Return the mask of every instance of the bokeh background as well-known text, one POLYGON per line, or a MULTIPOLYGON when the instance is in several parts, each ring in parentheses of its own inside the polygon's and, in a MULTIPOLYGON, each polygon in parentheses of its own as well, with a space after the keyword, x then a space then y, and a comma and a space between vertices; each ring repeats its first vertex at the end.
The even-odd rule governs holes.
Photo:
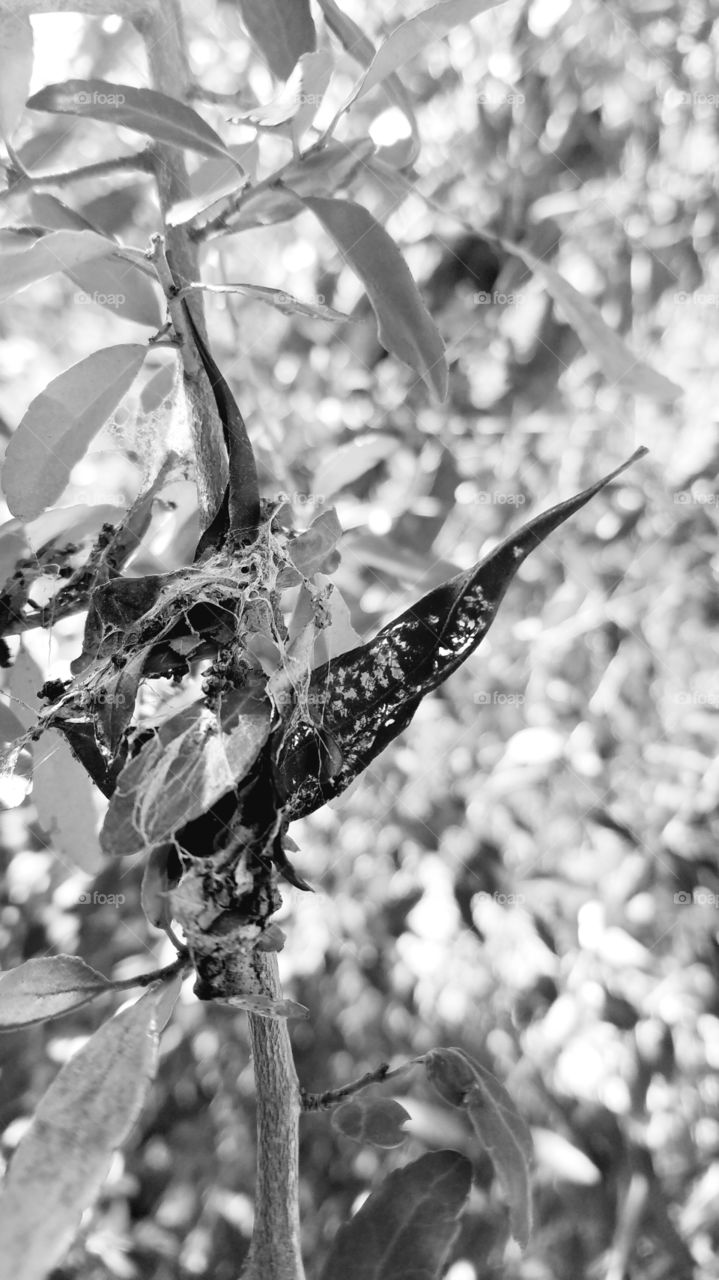
MULTIPOLYGON (((310 216, 221 238, 203 249, 204 279, 264 284, 353 313, 352 323, 334 326, 221 296, 208 301, 210 337, 251 427, 265 494, 288 493, 300 528, 333 504, 346 531, 335 577, 362 637, 543 508, 591 483, 643 442, 652 452, 541 547, 521 570, 482 648, 420 710, 410 728, 340 801, 292 828, 298 869, 316 887, 313 897, 287 888, 281 919, 289 939, 280 960, 288 994, 311 1010, 291 1031, 302 1085, 318 1091, 439 1045, 459 1045, 504 1079, 536 1132, 535 1233, 523 1260, 507 1242, 507 1217, 488 1162, 461 1121, 415 1073, 399 1095, 413 1117, 406 1146, 390 1153, 352 1144, 318 1114, 303 1120, 302 1195, 307 1274, 317 1275, 336 1226, 390 1168, 427 1149, 453 1146, 474 1158, 477 1182, 448 1273, 452 1280, 711 1280, 717 1273, 719 1174, 719 885, 717 876, 716 425, 719 293, 717 33, 709 3, 510 2, 435 44, 403 71, 423 143, 410 180, 422 196, 363 170, 350 188, 399 241, 449 349, 450 399, 438 408, 410 372, 383 352, 360 286, 310 216), (674 408, 611 386, 537 279, 482 237, 483 230, 522 241, 561 271, 646 360, 685 389, 674 408)), ((254 1101, 245 1014, 198 1004, 188 985, 163 1041, 161 1069, 150 1103, 58 1277, 234 1280, 250 1237, 254 1164, 254 1101)), ((3 873, 0 937, 3 968, 56 951, 76 953, 105 973, 121 977, 166 961, 170 952, 139 909, 140 864, 81 871, 41 824, 31 796, 0 815, 3 873)), ((0 410, 5 438, 49 378, 103 344, 147 339, 147 330, 91 302, 61 276, 23 292, 0 315, 0 410)), ((58 524, 83 544, 100 522, 86 507, 125 508, 171 444, 187 441, 183 412, 171 390, 171 355, 158 351, 148 365, 143 394, 129 399, 74 473, 58 524)), ((231 5, 186 13, 188 45, 204 115, 239 147, 261 178, 288 158, 288 141, 225 122, 232 102, 267 101, 277 88, 231 5)), ((97 1003, 59 1021, 0 1038, 2 1155, 9 1157, 52 1075, 110 1010, 97 1003)), ((138 38, 118 21, 59 15, 34 19, 38 48, 34 88, 72 75, 147 84, 138 38)), ((53 172, 137 148, 137 136, 99 124, 27 114, 15 146, 32 171, 53 172)), ((128 174, 53 191, 109 233, 143 248, 159 217, 150 179, 128 174)), ((196 536, 192 480, 177 478, 165 489, 133 572, 169 569, 185 561, 196 536)), ((407 126, 379 92, 358 103, 339 133, 391 146, 407 126)), ((44 676, 64 676, 79 644, 80 619, 26 641, 44 676)), ((376 41, 413 10, 404 0, 368 14, 358 0, 344 6, 376 41)), ((352 85, 357 68, 339 52, 327 116, 352 85)), ((23 195, 0 205, 4 224, 39 221, 23 195)), ((201 191, 210 162, 188 159, 201 191)), ((49 533, 46 516, 29 532, 36 548, 49 533)))

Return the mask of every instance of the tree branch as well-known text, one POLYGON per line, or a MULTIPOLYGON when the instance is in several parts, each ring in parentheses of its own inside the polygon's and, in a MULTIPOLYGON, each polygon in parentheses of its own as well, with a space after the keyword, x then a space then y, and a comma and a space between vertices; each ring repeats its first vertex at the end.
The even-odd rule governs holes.
MULTIPOLYGON (((249 1020, 257 1098, 257 1166, 256 1213, 251 1246, 241 1280, 306 1280, 300 1250, 298 1150, 299 1146, 298 1123, 301 1109, 299 1085, 295 1069, 286 1019, 270 1019, 249 1013, 249 1020)), ((276 953, 257 953, 255 968, 268 996, 274 1000, 282 996, 276 953)))

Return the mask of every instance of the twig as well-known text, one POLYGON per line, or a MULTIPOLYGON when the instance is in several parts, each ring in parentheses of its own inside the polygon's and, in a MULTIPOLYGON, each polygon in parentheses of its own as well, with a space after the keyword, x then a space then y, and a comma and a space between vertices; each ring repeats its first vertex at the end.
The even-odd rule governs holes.
POLYGON ((124 990, 139 986, 144 987, 149 986, 158 981, 166 980, 181 972, 189 972, 192 967, 192 963, 187 948, 181 948, 174 960, 167 965, 159 969, 125 979, 113 980, 110 985, 115 990, 124 990))
POLYGON ((154 167, 154 161, 150 148, 124 156, 117 156, 73 169, 55 173, 33 174, 26 171, 18 172, 12 163, 6 167, 9 185, 6 190, 0 192, 0 202, 5 202, 12 197, 25 191, 47 186, 64 187, 76 182, 92 179, 123 171, 133 171, 151 173, 154 167))
POLYGON ((363 1090, 372 1084, 380 1083, 403 1074, 413 1067, 422 1063, 424 1057, 420 1056, 391 1070, 388 1063, 380 1064, 374 1071, 370 1071, 357 1080, 336 1089, 328 1090, 318 1093, 310 1093, 301 1089, 301 1106, 303 1112, 314 1112, 331 1108, 348 1097, 363 1090))

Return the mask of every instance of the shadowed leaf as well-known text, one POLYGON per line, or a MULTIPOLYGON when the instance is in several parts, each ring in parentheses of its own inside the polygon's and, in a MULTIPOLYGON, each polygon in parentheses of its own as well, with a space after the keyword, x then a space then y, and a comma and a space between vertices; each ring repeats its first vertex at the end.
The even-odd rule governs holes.
POLYGON ((471 1179, 471 1165, 467 1159, 453 1151, 443 1150, 426 1155, 402 1169, 393 1171, 371 1195, 353 1218, 339 1229, 320 1280, 436 1280, 458 1231, 458 1219, 467 1201, 471 1179))
POLYGON ((368 1143, 381 1148, 390 1149, 400 1146, 408 1136, 402 1127, 411 1117, 401 1104, 390 1098, 378 1099, 352 1099, 336 1107, 332 1114, 331 1121, 334 1128, 339 1132, 359 1143, 368 1143))
POLYGON ((301 54, 314 51, 316 44, 316 35, 310 11, 309 0, 238 0, 242 20, 252 40, 264 57, 274 75, 279 79, 287 80, 301 54))

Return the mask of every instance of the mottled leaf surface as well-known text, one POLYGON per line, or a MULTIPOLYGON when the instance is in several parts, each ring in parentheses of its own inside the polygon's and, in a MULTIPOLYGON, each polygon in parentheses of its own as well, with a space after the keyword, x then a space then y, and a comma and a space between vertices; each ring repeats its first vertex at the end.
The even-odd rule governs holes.
POLYGON ((111 987, 108 981, 78 957, 62 955, 58 956, 34 958, 0 976, 0 1028, 7 1030, 29 1025, 56 1017, 72 1009, 80 1007, 111 987))
POLYGON ((306 815, 344 790, 409 723, 423 697, 449 677, 475 649, 489 629, 501 601, 521 563, 548 535, 647 450, 640 449, 624 464, 584 491, 539 515, 509 537, 480 562, 432 591, 381 630, 371 642, 349 651, 317 668, 312 674, 308 701, 312 714, 298 706, 277 747, 277 781, 287 800, 286 816, 294 818, 306 815))
POLYGON ((320 1280, 436 1280, 458 1231, 458 1220, 468 1198, 471 1180, 471 1164, 466 1158, 453 1151, 444 1150, 428 1154, 407 1166, 392 1172, 370 1196, 351 1220, 339 1229, 320 1280))
POLYGON ((81 1215, 93 1202, 109 1170, 114 1151, 125 1141, 146 1099, 156 1067, 158 1040, 156 1025, 160 989, 149 990, 141 999, 104 1024, 60 1071, 40 1103, 32 1123, 13 1156, 0 1198, 0 1280, 42 1280, 62 1260, 79 1226, 81 1215))

